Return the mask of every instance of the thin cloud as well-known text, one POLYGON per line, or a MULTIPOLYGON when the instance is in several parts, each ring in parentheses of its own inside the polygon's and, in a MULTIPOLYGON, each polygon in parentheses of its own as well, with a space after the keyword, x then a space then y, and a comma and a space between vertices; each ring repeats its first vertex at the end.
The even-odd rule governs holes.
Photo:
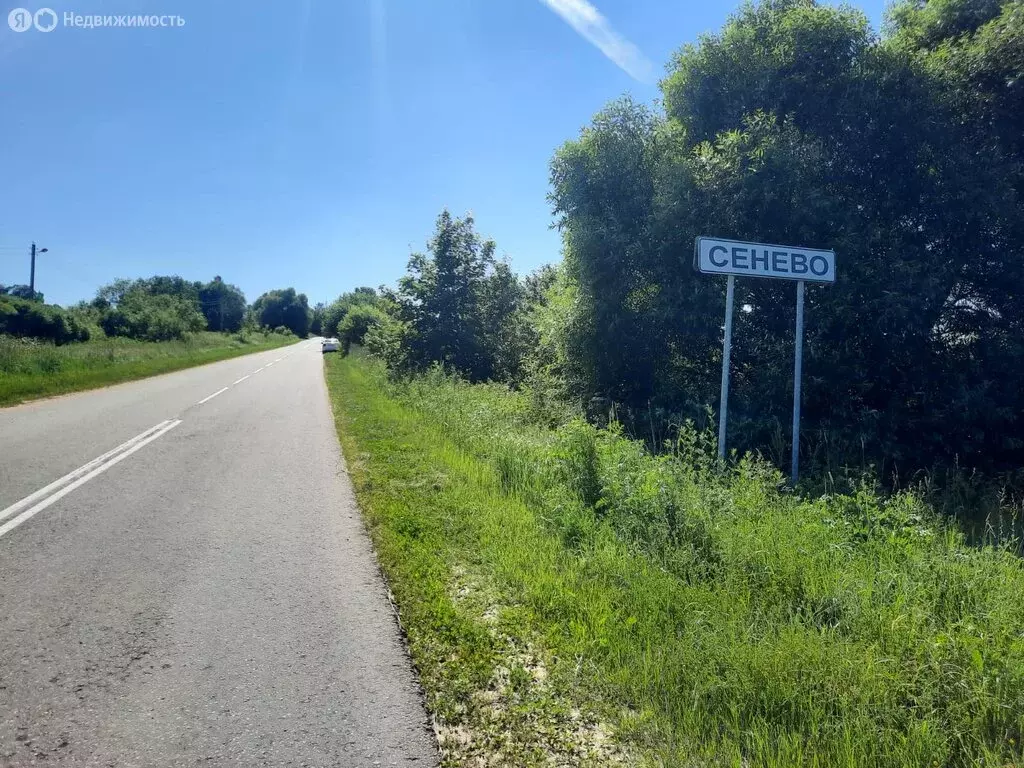
POLYGON ((647 83, 654 81, 654 66, 635 45, 618 34, 604 16, 587 0, 540 0, 544 4, 561 17, 578 33, 601 51, 604 55, 636 80, 647 83))

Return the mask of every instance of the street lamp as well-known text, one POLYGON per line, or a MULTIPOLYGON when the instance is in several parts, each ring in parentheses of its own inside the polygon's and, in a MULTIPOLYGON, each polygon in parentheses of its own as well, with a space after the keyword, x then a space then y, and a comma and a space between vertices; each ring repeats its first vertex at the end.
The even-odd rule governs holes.
MULTIPOLYGON (((31 259, 30 282, 30 292, 33 299, 35 298, 35 290, 34 286, 35 282, 35 262, 37 251, 36 244, 33 242, 31 246, 31 259)), ((44 248, 37 250, 40 254, 48 252, 48 248, 44 248)))

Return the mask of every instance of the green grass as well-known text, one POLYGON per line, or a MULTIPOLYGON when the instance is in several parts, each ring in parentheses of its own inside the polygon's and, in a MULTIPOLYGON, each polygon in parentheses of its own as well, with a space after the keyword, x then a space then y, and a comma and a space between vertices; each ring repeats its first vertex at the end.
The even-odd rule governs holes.
POLYGON ((1024 726, 1024 575, 1021 560, 1005 549, 971 547, 913 494, 884 498, 867 487, 852 495, 803 499, 784 493, 778 471, 751 459, 720 472, 709 436, 686 431, 664 456, 652 457, 640 444, 576 421, 551 430, 533 423, 529 397, 494 386, 468 386, 435 374, 403 385, 389 384, 375 362, 354 357, 329 359, 327 372, 338 428, 364 513, 390 582, 450 765, 472 764, 482 754, 494 765, 625 763, 680 766, 1022 766, 1021 737, 1024 726))
POLYGON ((103 338, 87 342, 57 346, 50 343, 0 336, 0 407, 35 398, 94 388, 168 372, 283 346, 296 341, 295 337, 276 334, 225 334, 205 332, 193 336, 188 341, 145 342, 122 338, 103 338))

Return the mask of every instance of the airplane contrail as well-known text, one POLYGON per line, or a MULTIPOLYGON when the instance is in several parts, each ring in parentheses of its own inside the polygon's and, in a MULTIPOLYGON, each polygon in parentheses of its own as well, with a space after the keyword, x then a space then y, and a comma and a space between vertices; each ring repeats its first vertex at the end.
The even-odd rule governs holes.
POLYGON ((540 0, 544 4, 561 17, 578 33, 601 51, 604 55, 636 80, 649 83, 654 80, 655 67, 634 44, 624 38, 616 32, 606 18, 587 0, 540 0))

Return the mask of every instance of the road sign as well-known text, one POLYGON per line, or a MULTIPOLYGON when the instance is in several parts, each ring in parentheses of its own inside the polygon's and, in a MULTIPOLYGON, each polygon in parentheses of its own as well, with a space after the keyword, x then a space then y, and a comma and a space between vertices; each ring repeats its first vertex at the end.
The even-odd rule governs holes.
POLYGON ((702 273, 727 275, 726 310, 723 347, 719 418, 718 453, 722 460, 725 456, 727 412, 730 366, 732 324, 736 276, 797 280, 796 301, 795 355, 791 470, 792 484, 797 485, 799 466, 799 428, 800 420, 805 282, 831 283, 835 281, 835 251, 755 243, 699 236, 695 243, 695 268, 702 273))
POLYGON ((698 236, 695 248, 695 265, 699 272, 707 273, 831 283, 835 281, 835 251, 746 242, 698 236))

